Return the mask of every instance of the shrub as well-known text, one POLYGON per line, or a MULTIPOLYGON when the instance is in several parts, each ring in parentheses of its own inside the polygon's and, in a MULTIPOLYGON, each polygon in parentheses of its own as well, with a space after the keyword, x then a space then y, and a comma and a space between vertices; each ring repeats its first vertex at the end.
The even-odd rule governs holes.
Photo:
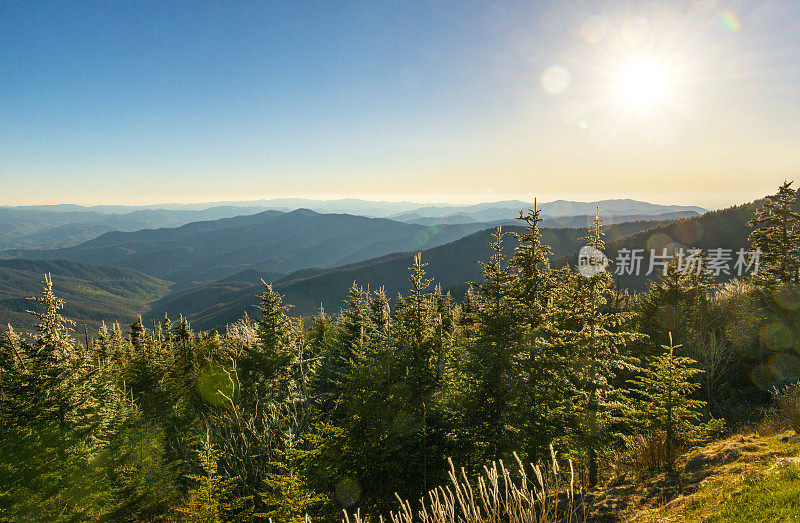
POLYGON ((775 404, 775 408, 778 415, 786 424, 798 434, 800 434, 800 381, 778 390, 774 393, 775 404))

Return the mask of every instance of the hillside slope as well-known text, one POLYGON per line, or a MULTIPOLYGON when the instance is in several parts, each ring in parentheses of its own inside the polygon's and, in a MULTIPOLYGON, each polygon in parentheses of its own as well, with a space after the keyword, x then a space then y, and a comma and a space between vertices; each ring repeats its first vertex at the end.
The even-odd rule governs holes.
MULTIPOLYGON (((738 249, 749 249, 748 237, 752 229, 746 225, 753 217, 757 208, 762 204, 761 200, 712 212, 699 216, 661 224, 650 229, 616 239, 606 238, 606 255, 615 263, 618 259, 619 251, 623 249, 644 249, 644 256, 641 273, 632 275, 624 274, 615 275, 621 287, 634 291, 644 290, 648 282, 657 276, 658 266, 649 277, 644 273, 648 272, 651 249, 660 255, 666 247, 668 255, 676 249, 698 248, 706 252, 711 249, 730 249, 732 253, 731 274, 722 274, 716 279, 717 283, 727 281, 736 275, 733 269, 738 249)), ((567 263, 574 264, 577 257, 577 250, 556 262, 555 266, 562 266, 567 263)), ((612 263, 609 270, 615 273, 618 264, 612 263)))
MULTIPOLYGON (((374 289, 383 286, 390 298, 408 290, 408 269, 415 251, 395 253, 357 263, 329 269, 303 269, 276 281, 275 288, 285 296, 285 302, 293 306, 292 314, 307 316, 318 312, 321 305, 331 313, 339 310, 350 286, 355 280, 360 285, 374 289)), ((180 312, 187 314, 197 329, 216 328, 237 320, 247 311, 251 313, 262 288, 260 281, 246 283, 247 277, 238 282, 225 281, 205 284, 177 291, 155 303, 147 316, 153 318, 162 317, 164 313, 173 314, 180 312)), ((490 253, 488 245, 492 229, 486 229, 447 244, 422 251, 423 261, 428 264, 426 271, 436 284, 462 293, 466 287, 465 282, 480 280, 480 267, 476 260, 486 260, 490 253)), ((582 239, 587 233, 587 229, 543 229, 543 236, 553 249, 554 255, 559 256, 574 251, 585 243, 582 239)), ((612 239, 653 227, 653 222, 634 222, 610 226, 607 237, 612 239)), ((509 255, 514 247, 514 240, 508 236, 505 246, 509 255)), ((503 227, 504 232, 521 231, 521 227, 503 227)), ((266 276, 264 281, 270 281, 272 276, 266 276)))
POLYGON ((288 273, 306 267, 333 267, 399 251, 428 248, 460 238, 482 227, 474 224, 429 227, 381 219, 341 214, 322 214, 302 209, 292 212, 266 211, 255 215, 192 223, 180 227, 130 232, 109 232, 95 239, 71 248, 39 251, 21 250, 5 252, 6 257, 42 259, 62 259, 130 268, 183 285, 216 280, 247 269, 288 273))
POLYGON ((84 324, 93 328, 98 326, 102 320, 111 321, 133 322, 139 313, 147 309, 149 303, 157 300, 169 292, 170 283, 130 269, 98 266, 64 260, 48 261, 15 259, 11 260, 0 260, 0 326, 4 327, 9 323, 19 330, 31 330, 35 324, 34 319, 26 311, 35 309, 37 305, 28 298, 40 294, 44 274, 51 273, 55 295, 65 300, 64 315, 77 323, 79 329, 84 324))
POLYGON ((800 513, 800 439, 790 433, 778 435, 762 435, 748 433, 710 442, 687 452, 678 461, 675 472, 667 473, 617 476, 589 496, 587 500, 591 509, 590 521, 624 521, 628 522, 685 521, 695 522, 708 521, 752 522, 795 521, 800 513))

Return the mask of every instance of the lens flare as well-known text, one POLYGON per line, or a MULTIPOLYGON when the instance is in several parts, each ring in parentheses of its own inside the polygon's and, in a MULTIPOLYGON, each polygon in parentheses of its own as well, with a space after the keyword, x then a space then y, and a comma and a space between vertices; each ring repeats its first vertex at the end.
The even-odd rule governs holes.
POLYGON ((727 11, 722 14, 721 20, 723 25, 728 31, 732 32, 736 32, 740 30, 742 26, 741 20, 739 18, 733 11, 727 11))
POLYGON ((561 94, 568 88, 570 81, 570 76, 568 71, 564 68, 558 65, 554 65, 546 69, 542 75, 540 80, 542 88, 549 94, 554 95, 561 94))

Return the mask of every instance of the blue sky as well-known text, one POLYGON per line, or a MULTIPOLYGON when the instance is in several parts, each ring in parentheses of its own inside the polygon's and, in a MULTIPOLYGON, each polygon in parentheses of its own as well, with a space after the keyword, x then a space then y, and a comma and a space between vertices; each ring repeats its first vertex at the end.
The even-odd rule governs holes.
POLYGON ((295 196, 465 202, 507 198, 574 199, 629 197, 669 203, 691 203, 713 207, 756 198, 800 172, 800 3, 795 0, 752 2, 675 2, 662 2, 317 2, 5 2, 0 8, 0 204, 186 202, 295 196), (670 74, 669 94, 645 108, 633 109, 619 99, 615 81, 631 57, 645 56, 670 74))

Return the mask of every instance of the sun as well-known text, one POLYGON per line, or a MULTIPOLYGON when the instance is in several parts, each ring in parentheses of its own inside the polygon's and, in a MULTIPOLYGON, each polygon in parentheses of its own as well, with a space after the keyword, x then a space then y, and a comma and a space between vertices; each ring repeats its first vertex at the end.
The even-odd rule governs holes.
POLYGON ((620 103, 627 107, 643 110, 653 109, 666 102, 668 93, 668 82, 665 68, 652 61, 637 61, 629 64, 620 70, 615 83, 615 90, 620 103))

